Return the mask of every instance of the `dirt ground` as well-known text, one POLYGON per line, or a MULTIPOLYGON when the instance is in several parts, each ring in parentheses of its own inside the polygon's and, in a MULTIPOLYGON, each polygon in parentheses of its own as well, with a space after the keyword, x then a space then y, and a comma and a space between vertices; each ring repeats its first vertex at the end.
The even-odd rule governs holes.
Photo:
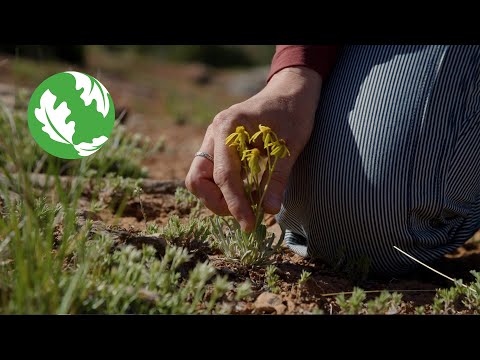
MULTIPOLYGON (((308 313, 317 307, 328 313, 335 313, 339 310, 333 299, 338 293, 351 291, 355 285, 347 276, 336 273, 326 265, 318 261, 305 259, 284 248, 282 254, 275 259, 281 281, 280 285, 281 291, 279 295, 284 306, 277 309, 275 313, 297 314, 308 313), (303 270, 312 272, 311 279, 305 287, 299 288, 297 282, 303 270)), ((166 180, 183 179, 187 173, 193 154, 199 147, 203 138, 204 129, 186 125, 171 125, 159 129, 157 134, 148 131, 149 136, 164 136, 166 141, 166 151, 145 162, 152 178, 166 180)), ((428 270, 421 270, 404 277, 378 280, 370 279, 357 284, 367 291, 372 291, 368 296, 373 297, 380 293, 374 291, 385 289, 402 293, 404 302, 402 313, 412 313, 415 306, 431 304, 435 293, 435 289, 452 286, 452 283, 428 270)), ((470 270, 480 268, 480 232, 475 239, 438 262, 433 267, 451 276, 467 282, 473 280, 470 270)), ((183 218, 188 217, 189 209, 178 209, 172 193, 153 196, 143 195, 142 201, 149 221, 154 221, 160 225, 165 224, 170 216, 175 214, 183 218)), ((239 282, 248 278, 252 281, 257 296, 264 291, 264 269, 247 270, 224 261, 221 255, 210 250, 202 255, 208 258, 220 273, 228 274, 231 280, 239 282)), ((131 200, 127 206, 125 215, 120 222, 123 227, 142 231, 145 227, 138 200, 131 200)), ((253 302, 241 302, 236 305, 234 313, 257 313, 253 302)), ((269 217, 270 231, 280 234, 280 230, 273 217, 269 217)), ((112 220, 107 213, 102 219, 108 223, 112 220)), ((133 122, 128 125, 138 129, 133 122)))
MULTIPOLYGON (((293 253, 287 248, 283 248, 281 253, 276 256, 275 261, 280 279, 279 285, 281 292, 274 297, 281 299, 282 306, 271 312, 282 314, 300 314, 309 313, 316 308, 322 309, 325 313, 335 313, 339 310, 334 300, 338 293, 351 291, 355 285, 348 276, 337 273, 328 266, 316 260, 305 259, 293 253), (309 271, 312 275, 304 287, 299 287, 297 283, 303 270, 309 271)), ((401 313, 413 313, 415 306, 431 304, 436 289, 453 286, 450 282, 428 270, 422 269, 405 277, 386 279, 369 279, 356 285, 370 292, 368 298, 376 296, 384 289, 401 292, 404 300, 401 313)), ((243 314, 260 313, 254 301, 259 295, 266 291, 265 282, 265 268, 247 269, 225 261, 223 255, 207 246, 198 247, 185 244, 195 255, 195 259, 202 261, 209 259, 220 274, 228 274, 229 280, 239 283, 250 278, 254 292, 253 301, 243 301, 236 304, 233 313, 243 314)), ((480 262, 480 242, 469 243, 435 264, 435 268, 457 279, 472 280, 469 270, 477 269, 480 262)), ((148 221, 164 226, 172 215, 176 215, 185 220, 189 215, 191 209, 177 205, 173 192, 166 194, 141 194, 141 201, 148 221)), ((134 198, 127 203, 123 217, 119 219, 114 218, 111 211, 107 209, 99 213, 97 219, 110 226, 116 226, 134 233, 146 229, 139 198, 134 198)), ((279 234, 279 227, 270 216, 268 220, 270 224, 269 230, 279 234)), ((198 216, 209 215, 209 211, 204 209, 198 216)))

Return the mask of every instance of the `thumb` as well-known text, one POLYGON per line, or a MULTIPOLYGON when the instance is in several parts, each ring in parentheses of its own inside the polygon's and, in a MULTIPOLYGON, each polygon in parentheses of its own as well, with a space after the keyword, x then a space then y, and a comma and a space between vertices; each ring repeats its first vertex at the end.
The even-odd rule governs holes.
MULTIPOLYGON (((284 194, 292 168, 295 162, 292 156, 283 159, 279 159, 273 172, 272 173, 270 181, 267 188, 263 202, 263 207, 266 213, 277 214, 280 210, 284 194)), ((261 187, 264 187, 268 179, 268 171, 266 171, 262 178, 261 187)))

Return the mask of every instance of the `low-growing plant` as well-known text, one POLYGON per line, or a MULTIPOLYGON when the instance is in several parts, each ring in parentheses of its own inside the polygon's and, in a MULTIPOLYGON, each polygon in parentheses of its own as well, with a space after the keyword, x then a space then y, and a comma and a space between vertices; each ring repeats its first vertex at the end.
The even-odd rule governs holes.
POLYGON ((336 301, 340 308, 340 314, 395 314, 400 313, 402 300, 402 294, 395 292, 391 293, 386 290, 380 292, 380 294, 372 300, 365 302, 366 298, 366 293, 362 288, 355 287, 349 297, 348 300, 343 292, 336 297, 336 301))
POLYGON ((143 178, 147 176, 148 172, 142 165, 142 161, 163 150, 164 146, 164 139, 160 138, 156 141, 152 141, 149 137, 143 136, 137 133, 133 133, 122 125, 116 124, 109 139, 102 148, 103 149, 88 158, 88 167, 95 171, 99 171, 103 174, 110 173, 114 173, 118 176, 126 178, 143 178))
POLYGON ((461 295, 461 291, 454 287, 446 289, 438 289, 436 294, 433 300, 432 309, 432 314, 449 314, 454 313, 455 300, 461 295))
POLYGON ((281 289, 278 285, 280 279, 278 275, 277 273, 276 275, 277 267, 273 265, 270 265, 266 267, 265 276, 265 282, 267 287, 270 292, 275 293, 279 293, 281 289))
POLYGON ((164 237, 169 243, 182 243, 189 241, 193 239, 198 241, 205 242, 211 234, 211 230, 209 224, 205 220, 201 219, 188 218, 187 222, 183 224, 180 219, 177 215, 172 215, 169 219, 167 223, 160 231, 160 235, 164 237))
POLYGON ((374 299, 367 302, 366 306, 366 310, 368 314, 395 314, 399 312, 402 299, 402 294, 396 293, 398 292, 391 293, 385 290, 384 290, 374 299))
POLYGON ((270 257, 279 250, 283 236, 280 239, 276 244, 274 244, 275 238, 274 234, 266 232, 266 227, 259 228, 257 236, 253 236, 241 230, 240 225, 231 218, 226 219, 218 216, 209 219, 212 225, 211 230, 214 237, 213 246, 219 249, 225 256, 227 261, 237 262, 246 266, 258 265, 262 265, 270 263, 270 257), (257 241, 258 238, 263 238, 263 241, 257 241))
POLYGON ((147 223, 146 229, 146 233, 147 235, 151 235, 159 233, 160 229, 158 225, 154 223, 147 223))
POLYGON ((251 285, 250 281, 247 278, 247 280, 238 285, 235 290, 236 290, 235 299, 237 301, 244 299, 250 296, 252 292, 251 285))
POLYGON ((425 306, 417 306, 419 307, 415 307, 414 311, 415 315, 425 315, 426 313, 426 311, 425 306))
MULTIPOLYGON (((217 276, 214 268, 206 262, 185 266, 192 258, 186 249, 168 245, 160 260, 153 247, 136 248, 119 244, 105 233, 97 234, 91 232, 92 222, 88 220, 81 225, 77 220, 80 198, 90 183, 87 179, 93 175, 87 159, 72 161, 70 169, 73 179, 70 186, 64 186, 59 176, 62 163, 42 153, 24 157, 30 150, 38 148, 30 144, 23 148, 23 140, 29 136, 19 136, 27 121, 16 121, 17 117, 0 113, 0 196, 1 200, 0 219, 0 314, 111 313, 158 313, 165 314, 218 313, 230 309, 222 299, 234 286, 223 276, 217 276), (54 180, 51 191, 44 191, 42 197, 32 183, 30 174, 39 167, 37 159, 41 159, 47 177, 54 180)), ((106 188, 124 198, 126 192, 132 195, 138 183, 111 174, 108 178, 97 178, 94 184, 96 189, 89 189, 88 194, 99 193, 106 188)), ((208 235, 204 225, 195 224, 188 227, 189 233, 204 238, 208 235)), ((250 294, 249 283, 238 285, 235 298, 240 299, 250 294)), ((107 173, 106 169, 99 169, 93 174, 107 173)), ((101 205, 94 203, 93 208, 101 205)))
POLYGON ((307 271, 303 270, 302 271, 301 275, 298 281, 298 285, 300 286, 304 286, 310 278, 311 277, 311 273, 307 271))
MULTIPOLYGON (((77 302, 72 302, 71 306, 83 313, 103 313, 118 314, 128 313, 171 314, 183 314, 221 312, 219 301, 233 286, 225 277, 215 276, 216 272, 214 268, 206 262, 197 264, 190 272, 186 278, 181 278, 180 267, 192 258, 186 249, 168 245, 164 256, 160 260, 155 256, 155 248, 148 246, 140 250, 131 246, 127 246, 110 254, 106 254, 104 250, 112 246, 110 240, 104 238, 88 243, 86 257, 91 264, 85 272, 85 288, 76 295, 77 302)), ((248 294, 245 290, 242 295, 248 294)))
POLYGON ((343 293, 336 297, 336 301, 340 308, 340 314, 360 314, 363 308, 363 303, 366 298, 366 294, 362 289, 355 287, 349 299, 347 299, 343 293))
MULTIPOLYGON (((454 287, 441 289, 437 289, 432 304, 423 306, 414 307, 414 313, 420 315, 428 313, 437 314, 457 314, 461 313, 476 314, 480 314, 480 273, 471 270, 474 280, 468 284, 463 284, 462 280, 456 280, 454 287)), ((355 287, 353 291, 349 296, 344 293, 337 295, 336 301, 340 309, 340 314, 393 314, 404 313, 405 309, 402 306, 402 294, 396 291, 391 293, 386 290, 382 291, 379 296, 365 303, 366 296, 366 292, 359 288, 355 287)))
POLYGON ((185 209, 189 209, 191 217, 198 217, 202 204, 195 195, 194 195, 185 188, 181 187, 177 187, 175 194, 175 201, 176 205, 180 207, 185 209))
POLYGON ((272 255, 276 253, 281 244, 281 240, 274 246, 275 235, 267 233, 267 227, 263 223, 264 212, 262 207, 264 198, 271 180, 272 175, 279 160, 290 155, 289 151, 284 140, 278 138, 274 131, 268 127, 259 125, 259 131, 252 136, 247 132, 243 126, 238 126, 235 131, 226 138, 225 144, 236 148, 241 161, 241 165, 246 177, 245 190, 255 217, 255 228, 253 232, 249 233, 242 231, 237 220, 227 221, 217 217, 213 219, 212 224, 219 248, 229 260, 237 261, 247 266, 260 265, 267 263, 272 255), (266 155, 262 156, 261 152, 254 144, 258 137, 261 142, 266 155), (260 180, 266 176, 265 184, 260 180))
POLYGON ((456 289, 464 295, 462 303, 466 308, 475 314, 480 314, 480 272, 479 272, 473 270, 469 272, 473 275, 474 279, 468 286, 468 289, 458 283, 456 289))
POLYGON ((175 192, 175 201, 177 205, 179 205, 187 207, 192 207, 196 206, 199 202, 196 196, 194 195, 189 191, 185 188, 181 187, 178 187, 175 192))
POLYGON ((309 312, 305 314, 312 315, 323 315, 325 314, 324 310, 321 309, 317 306, 316 306, 309 312))
POLYGON ((113 211, 119 214, 122 213, 128 201, 136 197, 141 190, 141 179, 126 178, 119 176, 117 176, 113 173, 108 173, 105 177, 97 179, 94 183, 94 187, 92 190, 92 198, 98 198, 113 211))

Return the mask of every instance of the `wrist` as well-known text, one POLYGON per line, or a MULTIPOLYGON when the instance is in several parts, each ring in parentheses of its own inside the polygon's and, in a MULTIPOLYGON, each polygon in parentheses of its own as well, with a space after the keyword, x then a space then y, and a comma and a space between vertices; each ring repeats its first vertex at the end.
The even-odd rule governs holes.
POLYGON ((301 96, 305 100, 309 99, 316 104, 320 96, 320 91, 322 87, 322 78, 317 72, 309 68, 302 66, 291 66, 293 67, 288 67, 281 70, 272 76, 265 89, 280 95, 290 97, 294 96, 295 97, 301 96))
POLYGON ((322 82, 321 76, 315 71, 309 68, 301 66, 294 66, 285 68, 274 74, 267 85, 268 86, 276 87, 278 86, 282 88, 282 92, 287 93, 295 93, 299 91, 302 92, 306 89, 313 94, 320 94, 322 82))

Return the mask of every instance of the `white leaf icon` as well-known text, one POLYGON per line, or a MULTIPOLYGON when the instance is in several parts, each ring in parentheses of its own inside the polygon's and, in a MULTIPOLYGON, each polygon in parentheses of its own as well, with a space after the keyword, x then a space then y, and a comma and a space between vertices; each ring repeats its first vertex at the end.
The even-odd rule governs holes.
POLYGON ((55 110, 54 105, 57 97, 51 93, 48 88, 42 95, 40 99, 40 108, 35 108, 35 116, 45 126, 41 129, 49 135, 51 139, 57 142, 68 144, 73 144, 72 138, 75 131, 75 122, 73 121, 66 123, 66 120, 71 113, 71 111, 68 107, 66 102, 62 102, 55 110))
POLYGON ((92 154, 99 150, 101 147, 108 139, 106 136, 101 136, 97 138, 93 138, 92 143, 87 143, 83 142, 77 145, 73 145, 74 147, 77 151, 80 156, 87 156, 92 154))
POLYGON ((106 88, 100 83, 92 79, 85 74, 73 71, 69 71, 68 73, 75 77, 77 90, 83 88, 84 90, 80 97, 84 102, 87 107, 92 103, 92 100, 96 100, 97 104, 97 111, 101 113, 105 119, 109 111, 109 105, 108 92, 106 88))

